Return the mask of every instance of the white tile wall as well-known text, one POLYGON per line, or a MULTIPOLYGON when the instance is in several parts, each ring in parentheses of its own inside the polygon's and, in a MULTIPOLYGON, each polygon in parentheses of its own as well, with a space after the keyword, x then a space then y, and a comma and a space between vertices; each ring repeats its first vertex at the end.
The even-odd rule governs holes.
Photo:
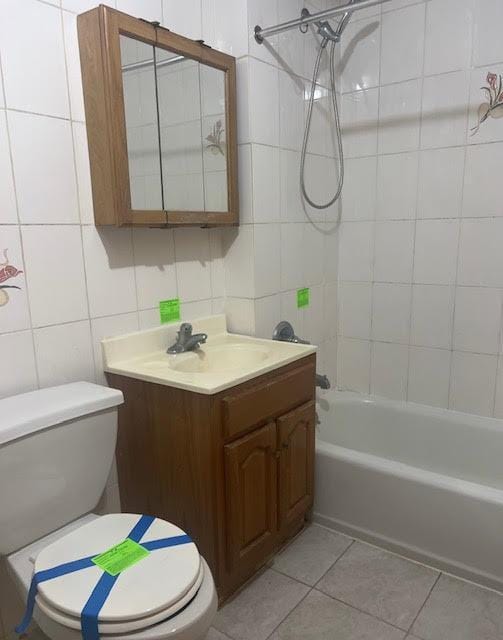
MULTIPOLYGON (((99 341, 105 336, 120 333, 159 323, 158 303, 162 298, 181 297, 183 318, 221 311, 225 292, 221 235, 207 230, 159 230, 95 229, 93 222, 92 199, 75 15, 97 5, 87 0, 67 0, 51 3, 34 0, 4 1, 0 5, 0 263, 5 249, 11 265, 24 272, 8 282, 21 288, 8 290, 9 302, 0 308, 0 338, 3 346, 0 370, 0 393, 1 397, 34 388, 81 378, 104 382, 99 341), (18 36, 20 23, 27 38, 22 44, 18 36)), ((230 20, 215 21, 226 3, 219 0, 196 0, 193 5, 156 1, 121 0, 111 5, 150 20, 159 19, 188 35, 201 38, 202 8, 212 23, 210 44, 223 48, 237 36, 230 20), (184 25, 196 30, 190 35, 184 25)), ((242 19, 241 42, 247 30, 246 15, 242 19)), ((228 7, 237 17, 239 2, 228 7)), ((240 51, 247 53, 247 43, 240 51)))
MULTIPOLYGON (((500 35, 503 8, 500 0, 397 0, 354 16, 342 41, 338 71, 347 177, 341 205, 323 213, 304 208, 298 186, 301 137, 305 115, 305 95, 316 54, 315 37, 290 31, 261 48, 249 37, 256 20, 270 24, 298 16, 301 0, 191 0, 182 3, 171 0, 118 0, 111 5, 149 19, 161 18, 167 27, 238 56, 238 127, 242 226, 223 235, 198 229, 137 231, 94 228, 75 16, 97 4, 90 0, 6 0, 0 4, 0 204, 0 255, 6 247, 13 265, 25 272, 19 275, 9 303, 0 309, 0 396, 81 377, 103 382, 99 341, 104 337, 158 324, 158 300, 179 295, 184 319, 226 309, 230 329, 267 336, 280 318, 291 319, 298 333, 321 345, 319 361, 339 387, 480 413, 503 415, 503 359, 501 351, 501 301, 503 285, 503 221, 499 172, 503 137, 503 119, 490 118, 474 133, 486 73, 503 71, 503 48, 500 35), (311 286, 311 307, 297 310, 296 288, 311 286), (21 47, 17 32, 20 23, 28 34, 21 47)), ((307 184, 320 199, 333 192, 334 175, 333 144, 317 106, 313 126, 313 146, 307 164, 307 184)), ((117 507, 117 483, 112 479, 102 508, 117 507)))
POLYGON ((367 389, 380 395, 483 414, 503 416, 503 363, 497 364, 502 338, 503 253, 500 241, 503 235, 500 165, 503 155, 503 118, 489 118, 477 129, 479 107, 487 98, 481 87, 487 84, 487 73, 503 74, 503 47, 496 34, 503 15, 499 0, 404 0, 384 4, 372 17, 354 16, 349 32, 356 40, 342 44, 341 84, 347 179, 344 191, 339 252, 338 384, 343 388, 367 389), (369 98, 377 96, 376 107, 369 98))

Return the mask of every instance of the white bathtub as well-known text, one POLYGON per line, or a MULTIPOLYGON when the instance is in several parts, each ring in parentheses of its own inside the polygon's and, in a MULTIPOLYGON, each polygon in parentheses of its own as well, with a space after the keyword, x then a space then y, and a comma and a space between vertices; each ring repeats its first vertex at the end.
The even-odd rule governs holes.
POLYGON ((349 393, 331 391, 319 398, 317 410, 320 421, 317 432, 314 519, 324 525, 374 543, 444 570, 498 589, 503 590, 503 421, 418 405, 391 401, 349 393))

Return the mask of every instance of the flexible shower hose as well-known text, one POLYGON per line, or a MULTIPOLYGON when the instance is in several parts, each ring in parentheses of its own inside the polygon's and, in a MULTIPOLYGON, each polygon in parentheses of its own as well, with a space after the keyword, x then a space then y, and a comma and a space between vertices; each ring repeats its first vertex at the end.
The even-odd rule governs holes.
POLYGON ((307 117, 302 146, 300 168, 300 183, 302 194, 306 201, 313 207, 317 209, 325 209, 331 206, 341 195, 344 179, 344 162, 338 105, 336 94, 335 71, 335 43, 331 40, 329 60, 331 92, 332 104, 334 113, 337 141, 339 160, 339 173, 337 189, 333 197, 327 203, 316 203, 308 195, 305 184, 305 163, 308 143, 309 139, 316 85, 322 56, 327 44, 328 40, 326 39, 322 41, 315 63, 308 106, 307 117))

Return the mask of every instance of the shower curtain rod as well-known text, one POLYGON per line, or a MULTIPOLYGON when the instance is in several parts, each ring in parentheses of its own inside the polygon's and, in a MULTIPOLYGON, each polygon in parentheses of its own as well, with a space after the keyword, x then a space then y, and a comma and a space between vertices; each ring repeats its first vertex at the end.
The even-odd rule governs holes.
POLYGON ((382 4, 391 0, 359 0, 352 3, 345 4, 338 7, 322 11, 282 23, 271 27, 263 28, 259 25, 255 25, 254 32, 255 38, 258 43, 262 44, 265 38, 291 29, 336 16, 348 12, 352 12, 376 5, 382 4))

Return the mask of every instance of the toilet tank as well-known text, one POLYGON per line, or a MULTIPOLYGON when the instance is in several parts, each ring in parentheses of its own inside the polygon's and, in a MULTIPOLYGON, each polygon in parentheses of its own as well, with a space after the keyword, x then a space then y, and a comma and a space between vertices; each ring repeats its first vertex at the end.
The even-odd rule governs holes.
POLYGON ((124 400, 120 391, 86 382, 78 382, 27 393, 0 400, 0 555, 6 555, 32 542, 90 511, 96 506, 105 487, 113 459, 117 433, 117 408, 124 400))

